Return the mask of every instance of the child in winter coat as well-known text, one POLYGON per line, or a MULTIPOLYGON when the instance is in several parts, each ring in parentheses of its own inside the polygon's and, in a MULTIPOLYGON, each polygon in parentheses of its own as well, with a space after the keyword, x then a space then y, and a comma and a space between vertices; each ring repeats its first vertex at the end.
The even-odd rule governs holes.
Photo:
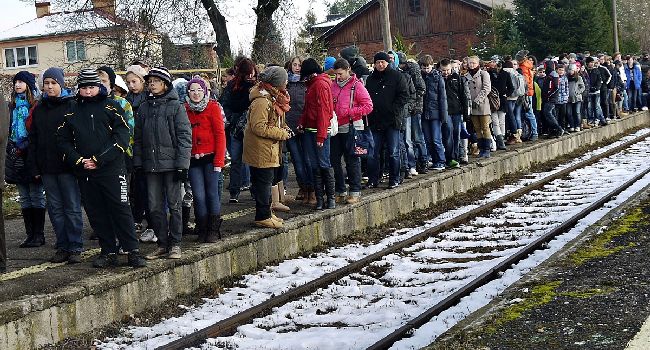
POLYGON ((68 165, 72 167, 79 182, 85 209, 91 225, 99 240, 101 252, 92 265, 98 269, 118 265, 116 238, 124 251, 128 253, 128 264, 133 267, 143 267, 147 264, 139 252, 139 244, 135 234, 132 213, 129 205, 126 172, 124 161, 124 155, 129 146, 130 131, 123 110, 114 100, 110 99, 95 70, 83 69, 77 79, 79 89, 76 107, 66 115, 57 135, 58 144, 68 165))
POLYGON ((35 105, 39 95, 33 74, 22 70, 13 77, 13 86, 10 103, 10 118, 9 141, 6 149, 7 157, 5 164, 5 182, 12 184, 16 184, 19 194, 21 209, 27 238, 20 244, 21 248, 37 247, 45 244, 44 235, 45 203, 44 188, 40 179, 33 176, 36 174, 30 174, 30 169, 25 166, 29 155, 28 146, 29 145, 27 124, 30 111, 35 105))
POLYGON ((569 92, 567 108, 569 132, 576 132, 581 130, 581 110, 583 98, 583 94, 585 90, 585 85, 583 80, 579 73, 577 66, 573 64, 570 64, 568 70, 568 90, 569 92))

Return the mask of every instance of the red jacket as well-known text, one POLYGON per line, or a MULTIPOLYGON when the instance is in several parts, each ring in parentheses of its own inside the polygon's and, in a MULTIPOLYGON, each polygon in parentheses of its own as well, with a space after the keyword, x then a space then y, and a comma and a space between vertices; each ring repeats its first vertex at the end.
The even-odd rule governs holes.
POLYGON ((186 102, 185 106, 192 129, 192 145, 191 154, 193 158, 197 154, 215 154, 213 163, 215 167, 224 167, 225 159, 226 139, 224 121, 225 116, 221 107, 217 102, 210 100, 203 112, 198 112, 192 111, 186 102))
POLYGON ((325 72, 311 79, 306 83, 307 87, 303 112, 299 120, 298 125, 306 129, 317 129, 317 133, 316 138, 317 142, 324 142, 328 135, 328 129, 330 125, 330 120, 333 115, 333 100, 331 90, 332 80, 325 72))

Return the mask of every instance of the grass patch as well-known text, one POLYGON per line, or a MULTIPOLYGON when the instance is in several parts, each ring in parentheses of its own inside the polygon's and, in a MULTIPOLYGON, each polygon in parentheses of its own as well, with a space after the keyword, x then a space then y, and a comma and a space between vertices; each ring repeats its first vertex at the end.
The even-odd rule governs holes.
POLYGON ((636 231, 636 227, 639 223, 646 222, 650 217, 650 215, 644 213, 641 208, 636 208, 617 220, 612 226, 608 228, 591 240, 585 248, 575 252, 570 255, 570 259, 575 265, 580 265, 590 260, 606 257, 610 255, 618 252, 626 248, 633 247, 635 243, 629 243, 625 245, 613 246, 612 241, 617 237, 636 231))

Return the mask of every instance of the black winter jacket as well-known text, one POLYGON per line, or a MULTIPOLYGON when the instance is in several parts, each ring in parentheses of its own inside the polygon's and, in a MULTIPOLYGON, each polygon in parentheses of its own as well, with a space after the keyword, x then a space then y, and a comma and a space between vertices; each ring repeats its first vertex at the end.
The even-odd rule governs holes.
POLYGON ((389 128, 401 129, 404 122, 406 112, 405 108, 409 99, 409 95, 407 81, 402 73, 389 67, 382 72, 375 70, 367 79, 366 86, 373 103, 373 110, 369 115, 369 123, 372 129, 379 130, 385 130, 389 128))
POLYGON ((76 106, 74 95, 68 95, 63 97, 43 97, 33 110, 31 116, 31 126, 29 132, 29 140, 28 165, 30 173, 34 176, 48 174, 57 174, 71 172, 72 168, 64 162, 63 152, 59 148, 57 141, 57 130, 64 122, 64 116, 73 111, 76 106))
POLYGON ((130 92, 126 95, 126 100, 131 104, 133 111, 134 117, 136 116, 138 111, 141 104, 146 101, 148 93, 145 91, 142 92, 137 94, 130 92))
POLYGON ((421 73, 426 85, 426 91, 424 97, 424 109, 422 119, 429 120, 440 120, 445 122, 448 115, 448 109, 445 82, 443 77, 437 70, 433 70, 431 73, 427 74, 423 72, 421 73))
POLYGON ((457 73, 453 73, 445 78, 444 77, 447 102, 448 115, 462 115, 467 118, 468 112, 468 105, 467 96, 465 92, 465 86, 461 77, 457 73))
POLYGON ((416 63, 407 61, 404 71, 408 73, 412 80, 414 87, 416 91, 415 102, 411 107, 409 111, 411 115, 418 114, 422 114, 423 110, 423 102, 424 96, 426 89, 425 83, 422 77, 421 71, 419 65, 416 63))
POLYGON ((407 105, 405 106, 406 110, 405 118, 412 115, 417 103, 417 92, 414 85, 413 81, 411 77, 408 73, 404 71, 400 71, 404 76, 407 82, 409 97, 407 105))
POLYGON ((599 69, 597 68, 590 69, 592 70, 587 69, 589 81, 588 85, 589 87, 589 93, 595 94, 596 93, 600 92, 603 82, 601 74, 599 69))
POLYGON ((160 96, 150 95, 145 103, 141 105, 136 118, 134 137, 134 168, 141 168, 146 172, 154 173, 172 171, 179 169, 188 169, 191 155, 192 139, 191 128, 184 104, 179 101, 178 95, 175 89, 169 89, 166 93, 160 96))
POLYGON ((305 103, 306 86, 304 81, 300 81, 296 82, 288 82, 287 89, 290 96, 290 109, 285 115, 285 120, 287 125, 295 132, 298 124, 298 121, 303 111, 305 103))
POLYGON ((59 128, 57 134, 57 141, 59 148, 63 153, 64 160, 78 176, 102 176, 119 175, 125 173, 124 155, 128 147, 130 138, 129 126, 124 115, 124 111, 118 103, 107 97, 106 90, 102 88, 99 95, 89 98, 77 96, 77 102, 72 110, 64 116, 64 122, 59 128), (81 159, 93 159, 97 165, 97 170, 85 170, 81 159))
POLYGON ((249 98, 250 90, 254 85, 254 83, 244 81, 242 87, 236 91, 234 89, 234 81, 230 80, 227 84, 219 101, 223 108, 226 119, 226 128, 237 123, 238 119, 249 107, 251 103, 249 98))
POLYGON ((491 70, 489 72, 491 81, 491 85, 496 88, 499 93, 500 101, 500 111, 506 111, 507 98, 513 95, 515 88, 512 81, 510 73, 502 69, 501 71, 491 70))
POLYGON ((612 76, 609 70, 606 66, 601 65, 598 69, 599 69, 602 80, 601 90, 607 91, 606 90, 608 89, 612 79, 611 80, 612 76))

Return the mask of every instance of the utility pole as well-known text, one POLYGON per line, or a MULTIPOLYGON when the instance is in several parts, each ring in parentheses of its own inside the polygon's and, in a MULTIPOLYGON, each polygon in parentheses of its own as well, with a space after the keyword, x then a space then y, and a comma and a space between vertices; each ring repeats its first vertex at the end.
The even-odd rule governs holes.
POLYGON ((383 42, 385 51, 389 51, 392 50, 392 37, 390 27, 390 20, 388 4, 388 0, 380 0, 380 12, 382 32, 383 42))
POLYGON ((612 0, 613 25, 614 41, 614 51, 616 52, 620 52, 619 41, 618 29, 617 16, 617 7, 616 0, 612 0))

